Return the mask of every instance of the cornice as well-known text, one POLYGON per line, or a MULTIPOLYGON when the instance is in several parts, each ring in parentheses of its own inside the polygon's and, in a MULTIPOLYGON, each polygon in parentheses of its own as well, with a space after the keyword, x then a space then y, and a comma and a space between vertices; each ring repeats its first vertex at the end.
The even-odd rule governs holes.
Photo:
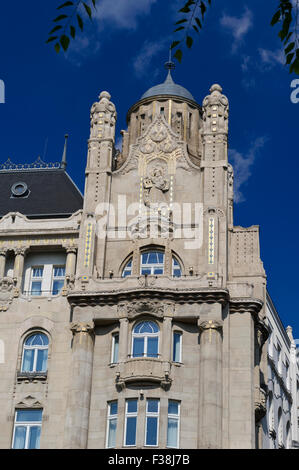
POLYGON ((259 299, 251 298, 247 298, 242 297, 238 298, 231 298, 229 303, 230 313, 236 313, 234 312, 243 313, 248 312, 252 314, 258 314, 261 309, 263 305, 263 301, 259 299))

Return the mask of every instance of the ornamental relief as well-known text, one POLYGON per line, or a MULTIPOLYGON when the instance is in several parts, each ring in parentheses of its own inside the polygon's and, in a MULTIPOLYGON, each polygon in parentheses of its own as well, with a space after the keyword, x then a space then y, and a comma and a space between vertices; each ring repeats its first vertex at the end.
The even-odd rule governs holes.
POLYGON ((8 310, 9 306, 11 303, 14 297, 18 295, 18 292, 15 287, 16 283, 15 280, 9 277, 3 277, 0 281, 0 311, 4 311, 8 310))

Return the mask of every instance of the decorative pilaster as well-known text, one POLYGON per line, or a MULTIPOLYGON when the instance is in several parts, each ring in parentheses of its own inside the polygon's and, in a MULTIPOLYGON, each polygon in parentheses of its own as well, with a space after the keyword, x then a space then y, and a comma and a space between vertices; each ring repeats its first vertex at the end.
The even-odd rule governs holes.
POLYGON ((200 358, 199 371, 200 377, 199 381, 200 385, 199 398, 199 440, 198 444, 199 448, 209 448, 218 449, 222 447, 222 321, 218 320, 199 320, 198 323, 200 334, 200 358))
POLYGON ((126 318, 120 318, 120 328, 119 349, 119 362, 125 362, 128 358, 128 319, 126 318))
POLYGON ((72 356, 72 369, 68 395, 66 415, 65 434, 65 439, 64 448, 75 449, 83 449, 87 448, 89 422, 90 404, 92 377, 94 342, 94 326, 93 322, 76 322, 71 325, 71 330, 73 333, 72 356))
POLYGON ((7 251, 5 250, 1 250, 0 253, 0 280, 3 276, 4 278, 5 271, 6 259, 7 251))
POLYGON ((66 276, 72 276, 75 274, 76 262, 76 257, 77 249, 74 247, 67 247, 66 250, 66 255, 67 253, 66 260, 66 276))
POLYGON ((14 273, 14 277, 16 280, 16 286, 19 290, 21 288, 23 275, 25 258, 26 253, 28 250, 28 248, 21 247, 23 248, 19 248, 15 249, 14 273))
POLYGON ((171 358, 171 348, 172 340, 171 336, 172 328, 172 317, 168 316, 164 316, 163 321, 163 346, 162 357, 163 361, 168 362, 170 362, 171 358))

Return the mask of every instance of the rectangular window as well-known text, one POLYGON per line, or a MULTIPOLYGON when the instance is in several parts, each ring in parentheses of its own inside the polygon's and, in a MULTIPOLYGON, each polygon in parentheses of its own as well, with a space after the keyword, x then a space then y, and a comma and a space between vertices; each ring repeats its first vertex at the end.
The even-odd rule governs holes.
POLYGON ((108 408, 107 429, 107 440, 106 447, 109 448, 115 447, 116 443, 116 437, 117 421, 118 407, 118 403, 117 401, 113 401, 108 404, 108 408))
POLYGON ((52 295, 58 295, 63 287, 64 286, 65 274, 65 266, 53 266, 52 286, 52 295))
POLYGON ((15 417, 13 440, 12 449, 40 449, 40 440, 42 417, 42 410, 38 409, 25 409, 23 410, 16 410, 15 417))
POLYGON ((146 418, 145 441, 145 446, 158 446, 158 440, 159 418, 159 399, 147 399, 146 406, 146 418))
POLYGON ((182 342, 182 334, 179 332, 174 332, 173 335, 173 359, 172 357, 173 362, 178 362, 178 363, 182 362, 182 346, 181 348, 182 342))
POLYGON ((31 276, 30 291, 31 295, 36 296, 40 296, 42 293, 42 287, 43 273, 44 267, 42 266, 38 266, 40 267, 32 267, 31 270, 31 276))
POLYGON ((111 362, 114 364, 118 363, 119 344, 119 335, 118 333, 114 333, 112 337, 112 351, 111 362))
POLYGON ((179 448, 179 431, 180 409, 180 402, 172 400, 168 400, 168 413, 167 436, 167 447, 175 448, 179 448))
POLYGON ((126 405, 125 428, 125 432, 124 445, 127 446, 135 446, 136 444, 137 417, 138 411, 138 404, 137 399, 129 399, 127 400, 126 401, 126 405))

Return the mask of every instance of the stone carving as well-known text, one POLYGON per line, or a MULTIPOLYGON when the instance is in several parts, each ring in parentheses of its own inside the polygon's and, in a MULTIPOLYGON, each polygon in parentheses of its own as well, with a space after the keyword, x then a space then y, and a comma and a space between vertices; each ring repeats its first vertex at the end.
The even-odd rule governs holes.
POLYGON ((203 101, 203 129, 205 133, 228 133, 228 122, 229 106, 228 99, 222 93, 222 88, 219 84, 214 84, 210 89, 211 94, 206 97, 203 101))
POLYGON ((128 317, 133 317, 137 315, 139 315, 143 313, 152 314, 159 316, 163 316, 164 310, 164 306, 161 302, 157 301, 149 300, 145 300, 143 301, 139 301, 131 302, 131 303, 127 305, 127 311, 128 317))
POLYGON ((74 335, 79 333, 82 334, 93 334, 94 330, 94 326, 93 322, 73 322, 70 328, 74 335))
POLYGON ((165 173, 165 169, 160 165, 156 165, 150 172, 149 177, 145 178, 143 183, 144 191, 144 204, 149 207, 152 204, 158 204, 161 202, 166 202, 165 193, 169 191, 170 185, 169 179, 167 179, 165 173))
POLYGON ((6 311, 9 307, 12 301, 15 296, 15 280, 9 277, 3 277, 0 281, 0 311, 6 311))
POLYGON ((104 91, 99 95, 99 102, 94 103, 91 108, 90 117, 90 128, 91 126, 90 137, 93 138, 113 138, 113 134, 117 116, 115 106, 110 100, 111 96, 108 92, 104 91))
POLYGON ((256 422, 259 422, 265 415, 267 410, 266 405, 267 398, 267 394, 265 390, 258 386, 255 386, 255 418, 256 422))

